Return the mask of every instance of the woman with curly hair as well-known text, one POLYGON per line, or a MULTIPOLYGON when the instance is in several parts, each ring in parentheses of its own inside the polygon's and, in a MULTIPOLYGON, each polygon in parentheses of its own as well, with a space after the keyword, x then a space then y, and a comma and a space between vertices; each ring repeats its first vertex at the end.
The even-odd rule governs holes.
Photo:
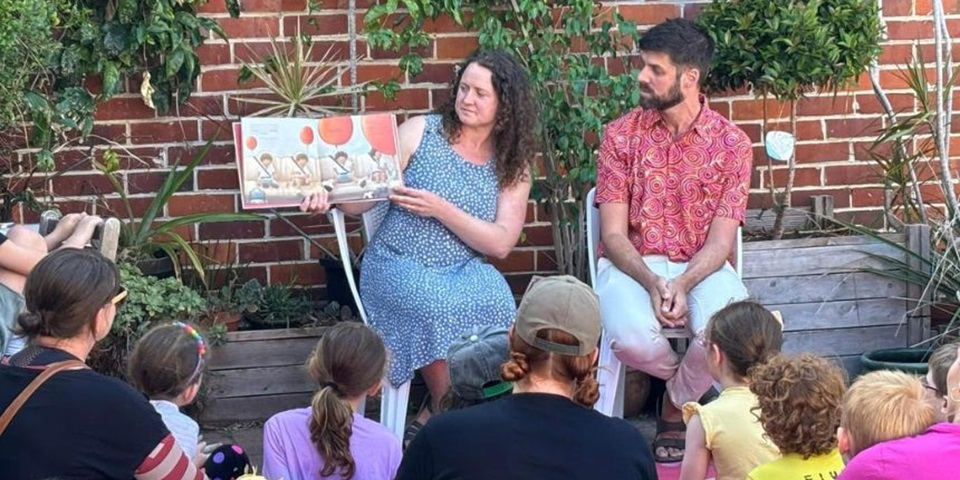
MULTIPOLYGON (((515 301, 507 282, 485 257, 506 258, 518 241, 525 220, 531 183, 530 167, 537 150, 537 113, 524 69, 514 57, 502 51, 474 51, 458 69, 449 99, 432 115, 413 117, 399 126, 400 162, 406 186, 394 190, 388 212, 366 251, 361 268, 360 292, 371 326, 382 336, 392 355, 388 379, 395 386, 410 380, 418 368, 428 387, 431 400, 426 403, 404 436, 408 441, 427 420, 450 385, 445 358, 448 346, 463 332, 481 326, 510 326, 515 314, 515 301)), ((306 197, 300 210, 321 213, 330 207, 325 191, 306 197)), ((373 206, 368 204, 337 205, 345 213, 358 214, 373 206)))
POLYGON ((757 397, 760 422, 769 437, 781 452, 782 458, 765 464, 751 471, 747 480, 787 480, 832 479, 837 477, 845 465, 837 447, 837 429, 840 423, 840 410, 846 388, 845 373, 834 362, 809 354, 803 354, 795 357, 779 356, 758 367, 752 372, 750 389, 757 397))
POLYGON ((706 476, 710 462, 714 464, 717 480, 743 480, 752 469, 779 457, 779 451, 766 435, 753 412, 757 405, 757 398, 749 389, 751 373, 779 353, 783 340, 781 323, 774 314, 756 302, 740 301, 726 306, 711 317, 705 329, 704 346, 707 368, 712 378, 723 388, 716 400, 705 405, 693 402, 682 405, 683 420, 687 424, 685 441, 686 447, 680 474, 680 480, 703 480, 706 476))

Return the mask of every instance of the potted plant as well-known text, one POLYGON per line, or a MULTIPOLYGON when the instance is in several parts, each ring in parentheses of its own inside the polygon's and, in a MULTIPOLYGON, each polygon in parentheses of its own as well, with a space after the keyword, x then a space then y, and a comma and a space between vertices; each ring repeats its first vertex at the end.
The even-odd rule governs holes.
POLYGON ((119 196, 126 216, 121 221, 120 242, 118 256, 119 261, 135 262, 151 270, 145 273, 161 276, 180 275, 180 265, 176 260, 181 253, 204 282, 205 280, 203 264, 198 254, 186 239, 178 232, 179 228, 192 226, 204 222, 219 222, 261 220, 261 216, 243 212, 222 212, 193 214, 167 220, 160 220, 165 214, 164 210, 169 200, 188 180, 192 179, 195 168, 205 159, 213 144, 211 139, 183 166, 178 161, 170 170, 142 216, 138 218, 134 213, 128 193, 121 180, 119 154, 112 150, 105 151, 102 163, 96 162, 95 166, 106 176, 119 196), (157 263, 166 266, 166 272, 154 270, 157 263))
MULTIPOLYGON (((882 32, 877 2, 870 0, 714 0, 697 18, 697 23, 715 43, 716 49, 711 73, 707 80, 708 90, 716 92, 747 89, 762 99, 764 112, 761 136, 766 140, 768 132, 768 98, 790 103, 790 133, 797 135, 797 101, 814 91, 836 91, 857 80, 880 53, 882 32)), ((790 206, 796 164, 792 154, 787 159, 787 177, 783 190, 779 192, 773 181, 774 166, 768 153, 767 172, 771 199, 776 213, 772 236, 776 240, 782 237, 784 216, 790 206)))
POLYGON ((259 295, 258 301, 255 309, 244 316, 246 320, 254 329, 293 328, 314 323, 316 319, 311 314, 312 309, 310 305, 301 293, 290 286, 281 284, 261 287, 257 280, 253 279, 244 284, 243 289, 247 289, 250 296, 259 295))
POLYGON ((209 290, 207 296, 208 314, 213 324, 223 325, 227 331, 236 331, 239 327, 241 322, 248 313, 254 313, 259 309, 259 305, 262 295, 258 283, 252 288, 247 288, 248 284, 238 285, 233 281, 217 289, 209 290))

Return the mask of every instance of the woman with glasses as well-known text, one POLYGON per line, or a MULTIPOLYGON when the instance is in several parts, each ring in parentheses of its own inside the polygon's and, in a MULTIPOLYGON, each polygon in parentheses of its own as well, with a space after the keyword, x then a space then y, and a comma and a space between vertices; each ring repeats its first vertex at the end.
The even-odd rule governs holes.
POLYGON ((94 250, 61 249, 46 256, 33 269, 27 278, 24 291, 27 312, 18 318, 19 331, 29 339, 27 347, 0 365, 0 468, 4 478, 19 479, 62 478, 135 479, 144 480, 203 479, 203 475, 176 445, 173 437, 144 396, 122 381, 95 373, 84 364, 95 344, 108 334, 126 292, 120 287, 117 266, 94 250))

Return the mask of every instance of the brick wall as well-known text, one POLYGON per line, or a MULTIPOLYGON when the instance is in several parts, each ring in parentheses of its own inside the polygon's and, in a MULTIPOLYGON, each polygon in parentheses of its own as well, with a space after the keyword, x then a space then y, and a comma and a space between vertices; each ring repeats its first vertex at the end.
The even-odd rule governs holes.
MULTIPOLYGON (((157 171, 185 154, 184 142, 195 144, 215 137, 218 142, 206 163, 196 171, 192 186, 172 199, 165 214, 172 217, 196 212, 236 210, 239 206, 234 158, 229 132, 217 129, 247 112, 244 106, 231 99, 238 91, 236 79, 240 62, 251 48, 262 52, 272 36, 290 36, 300 29, 315 35, 321 46, 333 45, 342 61, 349 57, 347 0, 322 0, 316 23, 308 22, 307 0, 244 0, 241 19, 228 18, 221 0, 212 0, 203 10, 221 23, 230 40, 210 39, 199 51, 204 66, 196 94, 178 115, 159 118, 134 93, 122 95, 98 108, 96 133, 117 142, 147 163, 129 160, 125 179, 134 195, 134 208, 143 208, 164 175, 157 171)), ((837 210, 866 221, 876 218, 883 198, 871 163, 863 148, 871 142, 882 112, 865 75, 854 89, 836 96, 818 96, 800 103, 797 185, 793 198, 794 205, 808 205, 810 195, 833 194, 837 210)), ((316 264, 320 252, 278 219, 254 222, 204 225, 188 234, 203 242, 220 242, 219 256, 245 265, 246 275, 270 282, 296 281, 316 287, 325 283, 324 273, 316 264)), ((445 98, 453 64, 477 46, 475 36, 444 19, 428 26, 436 36, 427 48, 424 73, 412 78, 401 77, 395 55, 371 49, 361 37, 356 44, 361 61, 357 73, 359 81, 398 77, 404 88, 392 102, 375 93, 361 100, 361 108, 371 111, 396 111, 406 116, 434 109, 445 98)), ((926 58, 932 58, 931 0, 883 0, 884 15, 890 38, 883 53, 881 81, 897 110, 913 108, 913 101, 895 77, 896 66, 909 59, 916 39, 922 40, 926 58)), ((531 205, 525 239, 506 260, 496 263, 518 291, 532 272, 553 269, 550 227, 531 205)), ((81 208, 105 210, 92 205, 101 193, 110 191, 107 182, 87 164, 52 181, 52 191, 67 212, 81 208)), ((670 17, 696 15, 705 2, 624 0, 604 3, 643 25, 651 25, 670 17)), ((711 106, 732 119, 759 143, 761 103, 746 95, 712 98, 711 106)), ((289 212, 288 217, 323 243, 332 246, 331 229, 322 219, 289 212)), ((960 60, 960 0, 945 0, 955 59, 960 60)), ((766 203, 764 162, 759 145, 750 206, 759 207, 766 203)), ((361 28, 363 12, 374 0, 357 0, 356 27, 361 28)), ((76 160, 77 152, 66 152, 57 157, 60 169, 76 160)), ((788 110, 772 103, 770 112, 786 121, 788 110)), ((953 138, 953 154, 960 155, 960 135, 953 138)), ((786 171, 776 171, 776 178, 781 185, 786 171)), ((953 132, 960 133, 960 119, 956 119, 953 132)), ((117 201, 107 196, 107 204, 117 207, 117 201)), ((954 98, 956 108, 960 112, 960 99, 954 98)))

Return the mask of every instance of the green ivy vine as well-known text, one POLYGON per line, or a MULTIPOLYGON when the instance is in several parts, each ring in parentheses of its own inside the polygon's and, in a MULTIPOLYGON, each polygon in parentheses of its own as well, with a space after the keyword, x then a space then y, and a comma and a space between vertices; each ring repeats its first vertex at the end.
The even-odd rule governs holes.
POLYGON ((368 10, 364 20, 364 29, 370 46, 404 52, 399 62, 401 68, 413 76, 423 69, 423 59, 415 52, 430 43, 432 36, 424 30, 424 21, 446 17, 477 33, 481 48, 500 48, 514 53, 528 70, 531 82, 541 106, 541 120, 538 128, 543 140, 543 169, 538 172, 533 197, 545 205, 553 231, 555 259, 559 271, 585 278, 587 263, 584 241, 582 199, 596 178, 596 152, 603 126, 639 103, 639 92, 635 77, 630 71, 629 56, 638 37, 636 26, 611 8, 590 0, 560 0, 548 3, 541 0, 516 0, 492 2, 484 0, 388 0, 368 10))

